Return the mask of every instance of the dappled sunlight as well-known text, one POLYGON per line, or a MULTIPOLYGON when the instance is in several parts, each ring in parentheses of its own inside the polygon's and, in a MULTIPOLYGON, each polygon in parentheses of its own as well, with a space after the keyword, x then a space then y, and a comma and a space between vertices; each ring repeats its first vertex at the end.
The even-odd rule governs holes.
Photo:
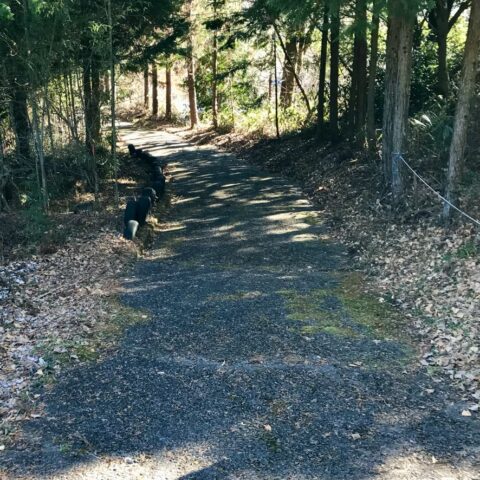
POLYGON ((318 214, 314 211, 308 210, 309 211, 293 212, 284 212, 266 216, 265 219, 272 221, 283 221, 283 222, 291 220, 304 220, 311 224, 316 222, 318 218, 318 214))
POLYGON ((177 199, 176 203, 179 204, 189 203, 193 202, 198 201, 200 197, 181 197, 177 199))
POLYGON ((316 235, 310 234, 298 234, 300 235, 295 235, 291 237, 291 241, 294 242, 309 242, 318 241, 318 237, 316 235))
POLYGON ((172 232, 186 229, 186 225, 184 224, 179 223, 177 224, 170 224, 162 228, 162 232, 166 233, 167 232, 172 232))
POLYGON ((306 224, 295 224, 291 225, 289 224, 285 224, 277 227, 272 227, 265 229, 265 232, 270 235, 281 235, 293 233, 298 232, 298 231, 310 228, 310 225, 306 224))
POLYGON ((407 455, 401 452, 396 452, 394 448, 392 452, 385 461, 376 468, 376 474, 371 477, 372 479, 383 478, 390 480, 410 480, 414 479, 425 480, 452 480, 461 478, 463 480, 478 480, 478 469, 474 467, 466 465, 462 467, 454 466, 446 463, 425 451, 420 451, 407 455))
POLYGON ((140 453, 123 455, 93 456, 88 463, 75 466, 53 476, 48 476, 48 480, 67 480, 73 478, 78 478, 84 480, 117 480, 121 478, 132 480, 156 479, 161 480, 178 480, 179 478, 209 467, 213 462, 207 458, 203 458, 206 447, 193 444, 180 448, 168 449, 167 451, 156 453, 140 453))

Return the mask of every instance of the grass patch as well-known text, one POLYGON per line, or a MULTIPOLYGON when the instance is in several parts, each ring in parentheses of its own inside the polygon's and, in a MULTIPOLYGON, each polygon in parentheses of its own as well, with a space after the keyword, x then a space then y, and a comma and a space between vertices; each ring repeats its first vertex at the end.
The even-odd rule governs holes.
POLYGON ((466 259, 478 256, 479 254, 479 246, 473 241, 468 241, 457 249, 456 254, 457 257, 461 259, 466 259))
POLYGON ((357 273, 353 273, 343 277, 339 286, 335 292, 342 304, 345 311, 354 322, 366 328, 372 336, 379 339, 405 337, 401 334, 405 326, 405 322, 399 313, 390 305, 386 302, 380 302, 378 298, 364 292, 363 287, 364 280, 363 276, 357 273))
POLYGON ((278 292, 284 299, 287 310, 287 318, 302 324, 299 329, 302 334, 314 334, 323 332, 331 335, 349 337, 370 337, 375 339, 406 338, 404 331, 405 324, 400 314, 393 309, 387 302, 382 303, 375 297, 364 292, 363 286, 364 280, 360 274, 354 273, 340 276, 338 285, 330 288, 318 289, 305 293, 301 293, 291 290, 286 290, 278 292))
POLYGON ((319 289, 304 293, 300 293, 290 290, 284 290, 279 292, 283 297, 285 301, 287 309, 287 318, 294 321, 302 324, 299 328, 301 334, 312 335, 319 333, 327 333, 333 335, 354 337, 358 334, 345 323, 343 317, 344 313, 334 301, 332 295, 334 291, 330 289, 319 289))
POLYGON ((43 358, 45 365, 42 369, 43 374, 36 380, 36 386, 54 384, 57 370, 80 363, 96 362, 104 354, 114 348, 126 328, 147 321, 149 317, 145 312, 125 306, 115 297, 107 299, 109 315, 101 319, 84 338, 79 336, 71 339, 62 339, 54 337, 48 339, 36 349, 35 353, 43 358))

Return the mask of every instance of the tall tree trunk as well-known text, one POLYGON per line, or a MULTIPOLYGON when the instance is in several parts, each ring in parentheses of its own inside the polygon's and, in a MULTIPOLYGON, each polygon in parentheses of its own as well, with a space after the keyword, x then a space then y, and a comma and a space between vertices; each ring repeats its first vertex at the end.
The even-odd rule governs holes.
POLYGON ((218 127, 218 99, 217 78, 218 56, 218 44, 217 35, 215 31, 214 36, 214 43, 212 61, 212 115, 213 125, 216 130, 218 127))
POLYGON ((277 36, 276 32, 273 36, 273 40, 274 72, 274 84, 275 86, 274 90, 275 96, 275 123, 276 135, 277 139, 280 139, 279 115, 279 103, 278 80, 278 76, 277 57, 278 59, 277 50, 277 36))
MULTIPOLYGON (((48 86, 46 86, 45 91, 45 100, 44 98, 45 106, 45 112, 47 119, 47 132, 49 140, 51 153, 53 153, 55 149, 54 147, 53 128, 52 122, 51 119, 51 112, 50 99, 48 90, 48 86)), ((66 95, 68 95, 68 90, 66 90, 66 95)))
POLYGON ((95 195, 95 199, 98 200, 99 185, 96 161, 96 146, 98 134, 96 132, 97 125, 96 116, 96 99, 94 98, 93 87, 94 82, 92 75, 92 66, 91 57, 83 58, 83 85, 84 107, 85 137, 85 143, 90 164, 89 167, 95 195))
POLYGON ((158 70, 157 66, 154 62, 152 65, 152 115, 156 118, 158 115, 158 70))
POLYGON ((445 98, 448 97, 450 89, 449 75, 447 59, 448 51, 448 36, 451 29, 462 15, 470 6, 473 2, 470 0, 464 0, 457 2, 450 0, 436 0, 434 7, 428 12, 428 23, 435 37, 437 45, 437 92, 445 98), (453 7, 456 7, 456 11, 453 13, 453 7))
POLYGON ((326 71, 328 48, 329 19, 328 10, 328 5, 326 4, 324 8, 324 12, 322 29, 321 48, 320 57, 319 80, 317 115, 317 133, 320 137, 324 126, 325 106, 326 71))
POLYGON ((394 203, 399 203, 403 194, 403 186, 400 171, 400 161, 397 155, 402 153, 405 145, 410 95, 413 35, 415 15, 411 12, 395 5, 395 0, 390 0, 389 7, 386 64, 385 96, 384 105, 383 132, 383 146, 382 150, 385 180, 387 185, 392 189, 394 203))
MULTIPOLYGON (((115 67, 116 63, 114 42, 113 37, 113 29, 112 0, 108 0, 107 5, 108 9, 110 55, 110 75, 111 83, 110 87, 111 93, 110 101, 111 117, 111 128, 112 132, 111 147, 111 151, 114 177, 114 197, 117 208, 119 207, 118 169, 116 154, 117 131, 116 126, 116 86, 115 67)), ((108 75, 104 75, 108 78, 108 75)))
POLYGON ((92 107, 92 95, 91 74, 91 70, 90 63, 89 59, 84 59, 82 72, 83 76, 83 88, 84 106, 85 140, 85 144, 88 152, 91 156, 94 152, 93 137, 93 130, 92 107))
MULTIPOLYGON (((480 49, 480 5, 478 1, 474 1, 472 5, 465 49, 462 73, 457 103, 453 135, 450 149, 448 179, 446 198, 451 202, 456 202, 458 195, 457 189, 463 168, 468 126, 471 109, 475 93, 477 69, 478 69, 480 49)), ((447 221, 451 216, 451 206, 445 203, 443 215, 447 221)))
POLYGON ((172 79, 171 66, 168 62, 166 68, 165 74, 166 72, 166 111, 165 115, 166 121, 171 122, 172 120, 172 79))
POLYGON ((110 96, 110 92, 111 80, 109 77, 109 75, 107 71, 103 76, 103 92, 106 96, 108 99, 110 96))
POLYGON ((42 207, 44 211, 48 213, 49 207, 47 180, 45 167, 44 144, 44 129, 43 122, 40 122, 39 118, 37 102, 35 95, 32 95, 31 101, 33 134, 36 155, 38 178, 42 207))
POLYGON ((270 106, 271 102, 273 95, 273 87, 274 75, 272 69, 269 73, 268 86, 268 96, 269 104, 270 106))
POLYGON ((329 129, 333 140, 337 139, 338 135, 338 98, 339 76, 339 67, 340 23, 340 11, 339 2, 337 2, 331 12, 330 16, 331 34, 330 83, 330 95, 329 108, 330 112, 329 121, 329 129))
MULTIPOLYGON (((218 90, 217 86, 218 54, 218 36, 216 26, 213 32, 213 41, 212 64, 212 118, 214 130, 218 128, 218 90)), ((218 21, 217 20, 217 0, 213 1, 214 18, 214 22, 218 21)))
POLYGON ((368 71, 367 104, 367 138, 369 149, 374 152, 376 145, 375 101, 376 87, 376 79, 378 59, 379 27, 380 19, 378 10, 379 4, 379 0, 374 0, 373 11, 371 37, 371 44, 370 61, 368 71))
POLYGON ((30 158, 31 154, 30 147, 30 138, 31 132, 28 112, 27 99, 26 83, 19 78, 15 78, 11 85, 12 94, 11 97, 11 106, 12 118, 16 139, 16 151, 19 156, 26 159, 30 158))
POLYGON ((195 69, 195 64, 193 54, 189 54, 187 61, 187 72, 188 78, 187 78, 189 101, 190 121, 190 125, 193 130, 198 124, 198 120, 197 99, 196 92, 195 69))
POLYGON ((72 113, 72 126, 73 136, 75 141, 79 141, 78 126, 77 114, 76 113, 75 94, 73 85, 73 81, 71 72, 69 72, 67 77, 68 79, 68 90, 67 101, 70 101, 72 113))
POLYGON ((8 55, 1 61, 4 62, 8 84, 8 92, 10 99, 10 115, 16 139, 16 154, 20 157, 28 160, 31 156, 30 142, 31 132, 27 101, 29 84, 28 86, 28 63, 25 59, 29 54, 29 49, 24 46, 27 42, 28 34, 27 24, 28 6, 24 1, 8 2, 13 15, 12 21, 15 25, 12 29, 13 40, 15 47, 19 49, 15 55, 8 55))
MULTIPOLYGON (((193 33, 192 29, 190 29, 187 40, 187 83, 189 100, 190 122, 191 129, 194 129, 198 124, 198 118, 197 99, 196 90, 195 65, 193 33)), ((187 15, 193 23, 193 12, 192 12, 194 0, 187 0, 187 15)))
POLYGON ((356 0, 355 9, 355 29, 353 67, 351 92, 350 97, 350 113, 352 129, 358 143, 363 145, 365 136, 366 95, 367 83, 367 57, 368 51, 366 34, 367 22, 367 4, 366 0, 356 0))
POLYGON ((447 58, 448 49, 447 51, 448 25, 448 17, 446 26, 442 25, 438 30, 437 34, 438 52, 437 50, 438 58, 438 69, 437 73, 438 79, 438 86, 437 86, 439 94, 446 98, 448 97, 449 93, 450 81, 448 69, 447 58))
POLYGON ((447 62, 447 39, 449 31, 449 20, 453 5, 453 3, 446 0, 436 0, 435 5, 429 14, 429 24, 436 38, 437 46, 437 92, 446 99, 449 93, 449 76, 447 62))
POLYGON ((281 102, 283 107, 287 108, 292 105, 295 80, 295 66, 297 62, 298 50, 298 40, 296 35, 290 34, 285 43, 285 57, 283 72, 283 81, 281 87, 281 102))
POLYGON ((91 79, 92 119, 93 123, 92 130, 92 138, 95 143, 95 145, 99 145, 101 140, 101 122, 100 99, 101 95, 100 90, 101 78, 100 80, 99 59, 96 55, 93 55, 91 63, 91 79))
POLYGON ((144 110, 148 112, 149 106, 149 70, 148 63, 145 68, 143 73, 144 77, 144 110))

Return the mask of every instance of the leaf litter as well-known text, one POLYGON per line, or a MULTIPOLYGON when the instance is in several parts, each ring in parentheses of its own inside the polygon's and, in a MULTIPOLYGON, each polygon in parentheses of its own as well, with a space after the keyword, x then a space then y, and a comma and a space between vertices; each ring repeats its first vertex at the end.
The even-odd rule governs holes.
POLYGON ((98 333, 111 319, 116 307, 112 303, 119 276, 136 255, 135 243, 125 241, 113 228, 106 227, 93 234, 79 232, 64 246, 51 255, 37 255, 23 261, 12 261, 0 268, 0 447, 3 451, 19 434, 19 427, 22 421, 40 416, 42 410, 34 387, 40 384, 48 388, 54 377, 69 365, 76 364, 95 358, 98 348, 98 333))

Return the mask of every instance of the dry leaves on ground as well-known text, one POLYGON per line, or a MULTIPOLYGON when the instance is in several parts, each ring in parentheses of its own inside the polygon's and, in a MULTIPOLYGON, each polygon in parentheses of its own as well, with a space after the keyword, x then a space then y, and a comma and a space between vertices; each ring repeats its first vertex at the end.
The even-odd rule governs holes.
POLYGON ((96 357, 95 331, 112 313, 111 297, 118 277, 136 253, 134 244, 126 241, 116 232, 108 228, 104 228, 94 235, 82 234, 52 255, 34 257, 26 261, 12 262, 0 269, 0 445, 5 445, 8 436, 14 434, 20 421, 39 414, 30 390, 35 383, 47 383, 53 374, 57 374, 65 363, 69 364, 96 357))

